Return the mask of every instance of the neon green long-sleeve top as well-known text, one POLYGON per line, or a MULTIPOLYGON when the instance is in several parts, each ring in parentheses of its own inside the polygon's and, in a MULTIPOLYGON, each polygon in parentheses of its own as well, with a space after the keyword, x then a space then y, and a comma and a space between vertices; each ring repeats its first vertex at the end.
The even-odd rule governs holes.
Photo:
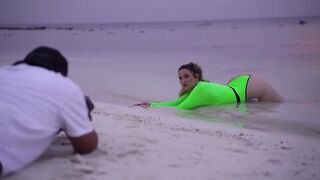
POLYGON ((237 102, 236 96, 235 95, 232 89, 228 86, 216 83, 212 83, 201 81, 199 81, 195 87, 189 92, 186 93, 182 96, 173 101, 163 102, 151 102, 151 107, 155 107, 168 106, 175 107, 182 110, 188 110, 208 105, 213 105, 231 103, 237 102))

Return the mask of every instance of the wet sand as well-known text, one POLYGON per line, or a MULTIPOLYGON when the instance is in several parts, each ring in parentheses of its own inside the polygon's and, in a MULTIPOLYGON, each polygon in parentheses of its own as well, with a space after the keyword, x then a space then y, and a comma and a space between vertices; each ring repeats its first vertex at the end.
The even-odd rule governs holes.
POLYGON ((99 149, 92 154, 83 156, 73 155, 71 147, 64 135, 60 135, 42 158, 18 173, 8 178, 8 180, 21 179, 123 179, 227 179, 318 179, 320 175, 318 169, 320 165, 319 152, 320 145, 318 137, 306 138, 302 135, 263 131, 259 129, 252 129, 226 126, 225 124, 194 121, 172 115, 165 115, 162 111, 130 107, 118 106, 99 102, 93 114, 93 123, 99 135, 99 149))

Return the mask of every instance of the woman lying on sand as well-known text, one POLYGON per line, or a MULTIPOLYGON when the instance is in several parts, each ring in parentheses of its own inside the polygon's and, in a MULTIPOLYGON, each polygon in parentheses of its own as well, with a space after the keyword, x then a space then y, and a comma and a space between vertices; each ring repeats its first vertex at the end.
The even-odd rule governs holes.
POLYGON ((250 101, 269 102, 283 102, 284 99, 268 82, 261 78, 252 75, 244 74, 235 77, 229 81, 227 85, 209 82, 203 79, 203 75, 202 70, 200 66, 196 64, 191 62, 192 63, 185 64, 179 67, 178 72, 179 80, 181 85, 181 89, 179 93, 179 98, 173 101, 165 102, 143 102, 135 106, 150 107, 171 106, 180 109, 186 110, 208 105, 213 105, 231 103, 238 103, 250 101))

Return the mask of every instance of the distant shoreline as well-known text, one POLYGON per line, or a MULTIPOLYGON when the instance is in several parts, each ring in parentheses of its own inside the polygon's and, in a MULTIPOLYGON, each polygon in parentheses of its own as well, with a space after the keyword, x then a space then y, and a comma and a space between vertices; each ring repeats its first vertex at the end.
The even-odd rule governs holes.
POLYGON ((146 26, 151 26, 155 25, 160 27, 166 25, 174 25, 193 24, 197 24, 198 27, 202 27, 222 23, 238 23, 251 21, 252 22, 268 22, 281 23, 282 21, 289 20, 289 22, 300 25, 304 25, 314 21, 320 21, 320 16, 308 16, 306 17, 301 17, 271 18, 249 19, 237 19, 215 20, 209 20, 187 21, 179 21, 157 22, 130 22, 124 23, 126 22, 104 23, 81 23, 59 24, 4 24, 0 25, 0 30, 13 30, 17 31, 22 30, 32 31, 53 30, 63 30, 67 31, 78 30, 84 30, 93 31, 98 28, 107 27, 128 28, 146 26))

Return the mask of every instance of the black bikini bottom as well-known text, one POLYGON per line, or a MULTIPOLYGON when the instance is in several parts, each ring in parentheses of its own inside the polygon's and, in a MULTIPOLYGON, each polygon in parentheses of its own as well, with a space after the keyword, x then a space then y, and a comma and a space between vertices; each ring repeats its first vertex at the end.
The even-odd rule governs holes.
POLYGON ((236 97, 237 103, 238 104, 240 104, 240 98, 238 94, 233 87, 229 86, 233 91, 236 97))

